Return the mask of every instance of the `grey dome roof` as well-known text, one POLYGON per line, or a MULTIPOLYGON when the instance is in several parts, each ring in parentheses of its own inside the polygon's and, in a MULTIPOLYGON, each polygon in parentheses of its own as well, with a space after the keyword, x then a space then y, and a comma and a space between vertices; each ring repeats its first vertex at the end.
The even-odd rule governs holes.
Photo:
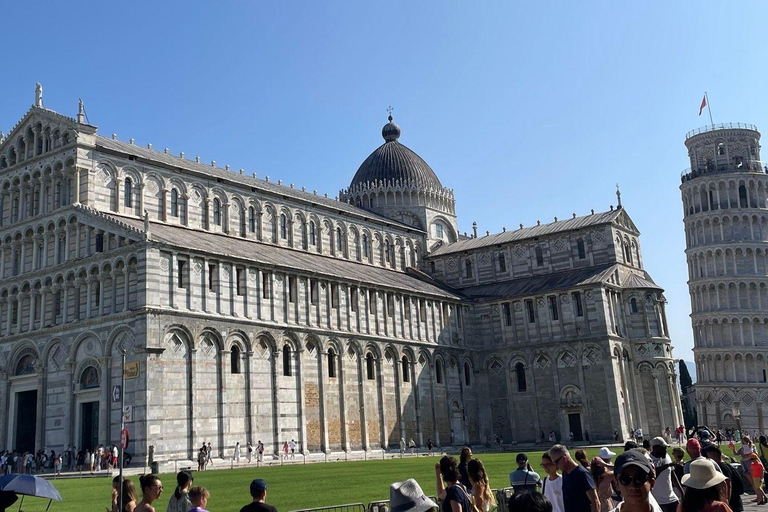
POLYGON ((389 122, 382 128, 382 135, 386 142, 374 151, 360 166, 350 184, 350 189, 365 184, 377 184, 381 182, 390 184, 398 181, 403 184, 414 185, 418 187, 428 187, 443 188, 435 173, 425 161, 412 150, 398 142, 400 131, 399 125, 393 123, 390 115, 389 122))

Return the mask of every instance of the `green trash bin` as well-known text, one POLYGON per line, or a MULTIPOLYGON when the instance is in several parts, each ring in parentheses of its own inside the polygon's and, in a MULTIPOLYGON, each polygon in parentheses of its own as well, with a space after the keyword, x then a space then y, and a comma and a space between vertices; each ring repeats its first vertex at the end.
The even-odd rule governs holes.
POLYGON ((160 463, 152 461, 150 465, 150 470, 151 474, 158 474, 159 472, 159 464, 160 463))

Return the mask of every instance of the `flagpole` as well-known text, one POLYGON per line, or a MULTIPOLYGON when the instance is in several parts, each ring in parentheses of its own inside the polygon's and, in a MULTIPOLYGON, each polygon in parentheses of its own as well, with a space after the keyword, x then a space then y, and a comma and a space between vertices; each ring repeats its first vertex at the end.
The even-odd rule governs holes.
POLYGON ((705 94, 706 102, 710 118, 711 123, 714 128, 714 124, 711 111, 710 102, 708 98, 707 92, 705 90, 705 94))

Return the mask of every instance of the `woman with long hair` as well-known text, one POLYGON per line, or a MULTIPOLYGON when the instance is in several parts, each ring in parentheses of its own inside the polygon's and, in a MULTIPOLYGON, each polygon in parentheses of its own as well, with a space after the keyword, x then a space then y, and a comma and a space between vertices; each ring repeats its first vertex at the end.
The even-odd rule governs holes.
POLYGON ((740 456, 740 462, 743 472, 750 484, 754 488, 754 484, 751 473, 751 454, 756 452, 755 447, 747 433, 740 437, 742 445, 738 450, 732 449, 734 455, 740 456))
POLYGON ((151 474, 149 475, 141 475, 139 478, 140 485, 142 492, 142 499, 138 504, 134 510, 134 512, 155 512, 154 506, 152 508, 152 503, 160 497, 163 491, 162 481, 156 476, 151 474))
POLYGON ((581 449, 579 449, 575 451, 575 458, 581 465, 587 469, 591 468, 590 467, 590 463, 588 459, 587 458, 585 450, 581 449))
POLYGON ((707 459, 698 459, 691 462, 690 467, 690 473, 684 476, 681 483, 685 488, 685 492, 678 510, 682 512, 732 512, 728 504, 720 501, 720 486, 727 478, 724 474, 716 471, 714 463, 707 459))
POLYGON ((601 511, 609 511, 613 509, 614 505, 611 498, 614 492, 612 485, 615 481, 614 474, 611 470, 606 467, 606 463, 599 457, 594 457, 590 463, 589 469, 594 481, 596 488, 601 511))
POLYGON ((193 507, 192 506, 188 493, 189 489, 192 485, 193 479, 191 472, 187 470, 182 470, 177 475, 177 486, 168 503, 167 512, 186 512, 193 507))
POLYGON ((470 499, 466 489, 459 481, 460 476, 455 458, 448 456, 443 456, 438 464, 435 465, 437 497, 442 500, 440 512, 471 512, 470 499))
POLYGON ((120 492, 120 477, 118 476, 112 480, 112 508, 107 510, 108 512, 134 512, 138 502, 138 498, 135 487, 131 480, 127 478, 123 478, 122 492, 120 492), (122 494, 123 507, 122 511, 119 510, 119 502, 120 494, 122 494))
POLYGON ((467 468, 470 480, 472 484, 472 499, 476 508, 481 512, 488 512, 491 508, 496 506, 496 500, 490 486, 489 480, 483 464, 479 459, 471 459, 467 464, 467 468))

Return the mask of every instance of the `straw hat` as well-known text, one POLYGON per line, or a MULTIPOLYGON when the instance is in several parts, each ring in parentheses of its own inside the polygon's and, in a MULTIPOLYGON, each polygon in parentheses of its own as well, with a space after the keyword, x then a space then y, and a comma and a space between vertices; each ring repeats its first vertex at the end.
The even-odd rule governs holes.
POLYGON ((725 475, 716 471, 715 467, 713 462, 707 459, 698 459, 691 462, 690 467, 690 474, 683 476, 681 483, 685 486, 697 489, 706 489, 715 486, 728 478, 725 475))
POLYGON ((415 479, 409 479, 403 482, 395 482, 390 487, 390 510, 393 512, 425 512, 434 508, 438 508, 437 504, 425 495, 423 491, 415 479))

